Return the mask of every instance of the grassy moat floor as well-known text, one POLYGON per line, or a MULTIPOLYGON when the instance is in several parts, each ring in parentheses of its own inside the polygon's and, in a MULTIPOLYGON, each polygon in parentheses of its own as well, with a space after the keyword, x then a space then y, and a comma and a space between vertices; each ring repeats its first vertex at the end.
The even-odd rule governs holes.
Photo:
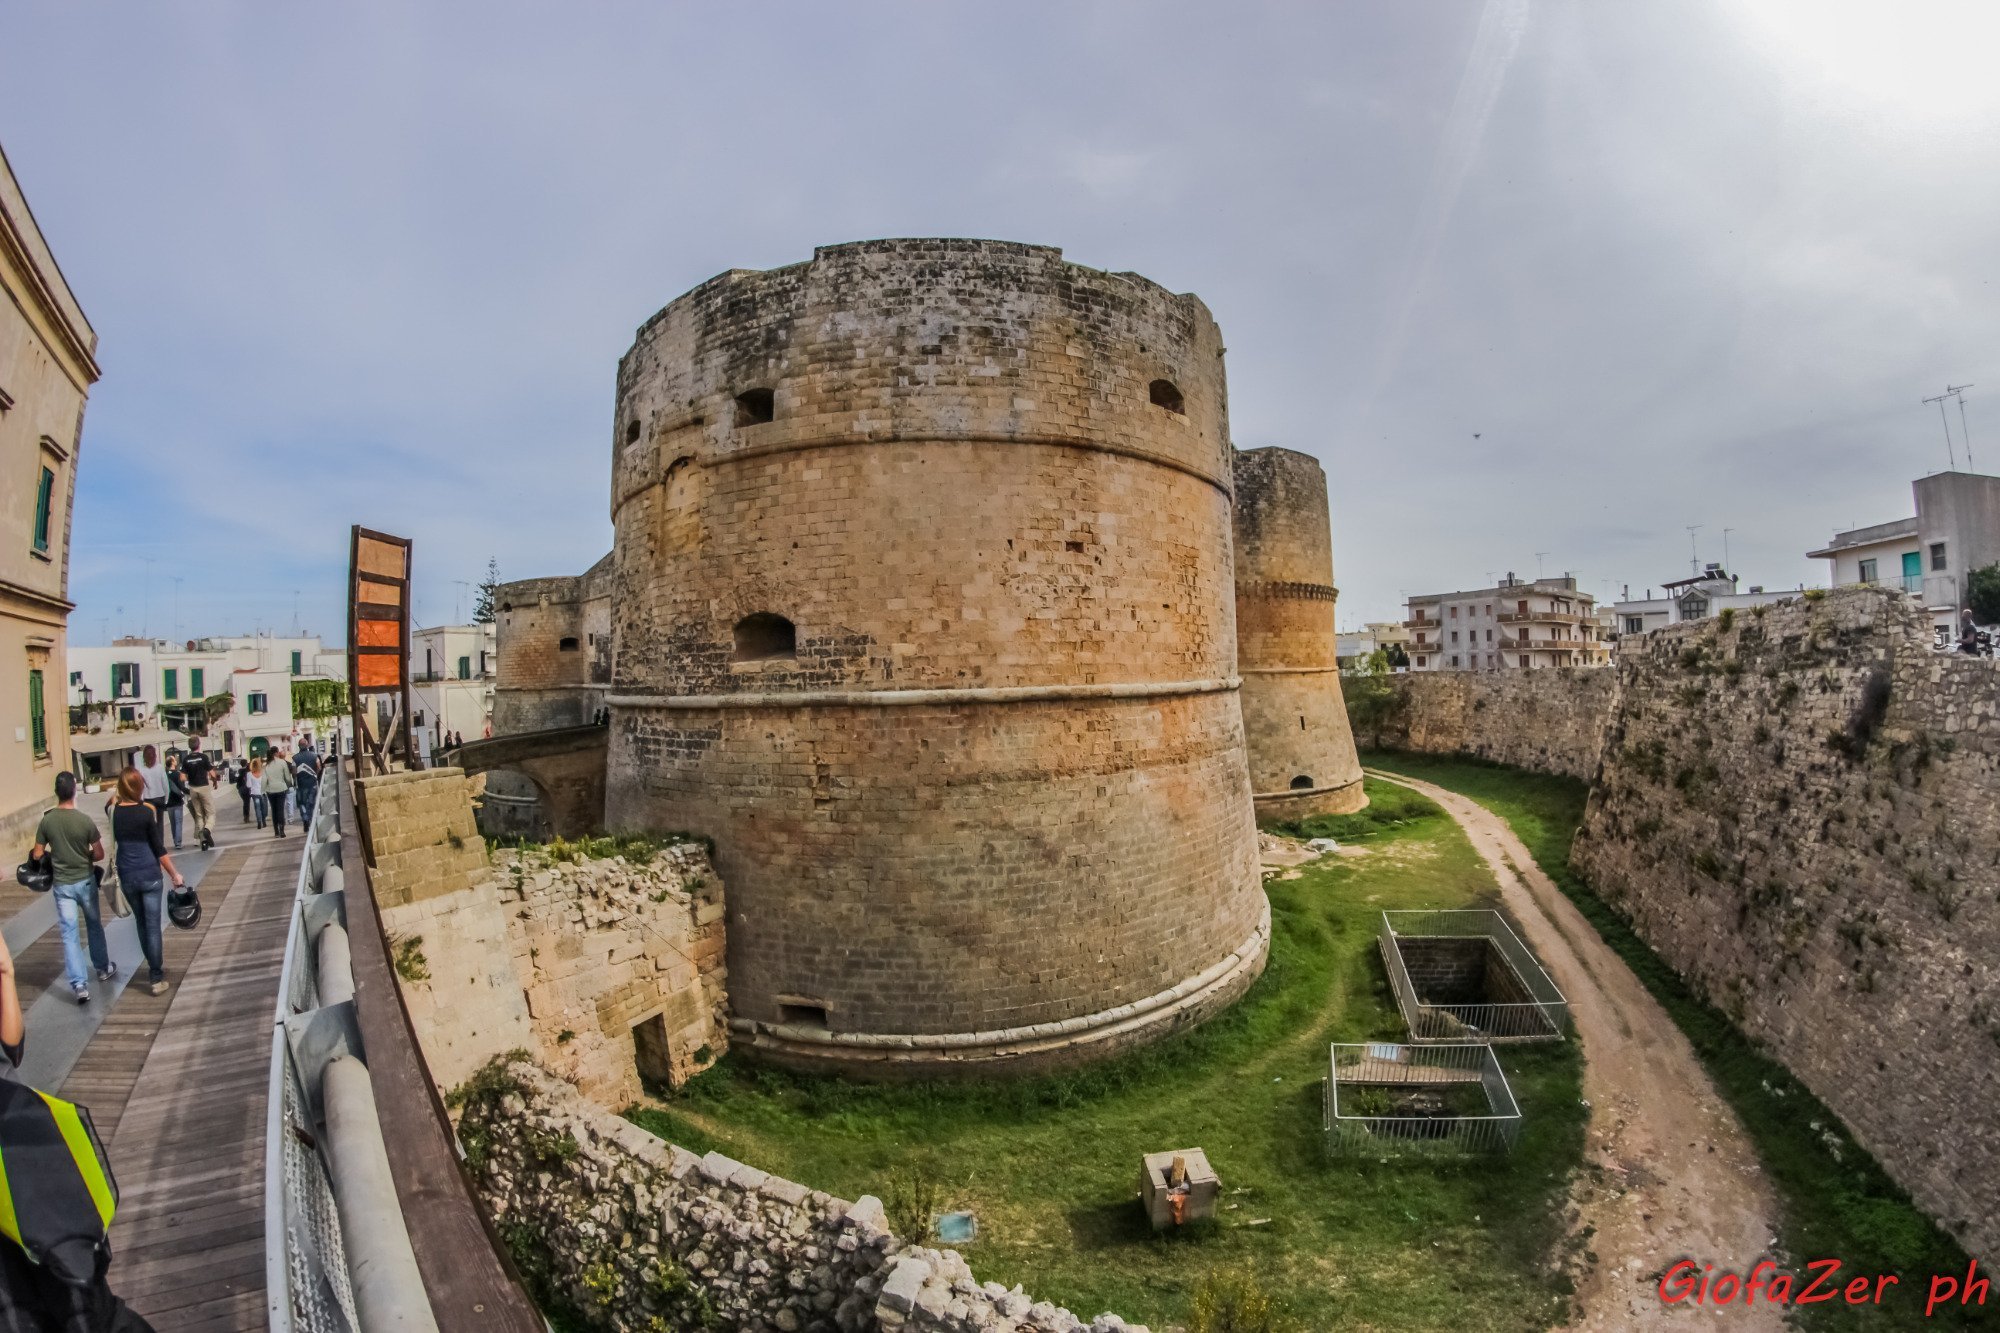
POLYGON ((1426 798, 1371 779, 1368 811, 1314 824, 1360 853, 1322 858, 1291 878, 1267 877, 1275 931, 1268 970, 1239 1004, 1201 1029, 1075 1075, 1010 1084, 875 1086, 767 1071, 728 1057, 669 1100, 627 1113, 649 1130, 697 1151, 716 1150, 845 1198, 877 1193, 896 1215, 926 1206, 972 1209, 980 1236, 961 1248, 981 1279, 1014 1284, 1087 1317, 1108 1310, 1157 1328, 1186 1322, 1194 1289, 1206 1278, 1250 1276, 1304 1329, 1543 1330, 1564 1316, 1568 1283, 1557 1270, 1563 1191, 1584 1147, 1576 1047, 1506 1048, 1501 1057, 1525 1114, 1520 1142, 1511 1156, 1464 1163, 1328 1161, 1322 1153, 1321 1102, 1328 1043, 1402 1036, 1374 940, 1381 910, 1491 905, 1496 886, 1454 824, 1426 798), (1225 1189, 1219 1221, 1162 1239, 1147 1230, 1134 1194, 1141 1154, 1184 1146, 1204 1148, 1225 1189))

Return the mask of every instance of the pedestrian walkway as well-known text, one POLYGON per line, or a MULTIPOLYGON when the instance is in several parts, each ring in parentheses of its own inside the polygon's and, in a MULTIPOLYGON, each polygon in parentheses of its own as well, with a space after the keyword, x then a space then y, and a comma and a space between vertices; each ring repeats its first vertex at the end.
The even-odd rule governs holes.
MULTIPOLYGON (((176 852, 176 865, 201 894, 205 916, 195 931, 165 930, 170 991, 159 998, 124 984, 143 963, 132 921, 105 916, 106 934, 122 974, 112 986, 96 982, 88 1005, 76 1004, 63 977, 60 933, 46 894, 0 896, 1 925, 11 946, 18 937, 17 974, 28 1023, 24 1080, 90 1107, 122 1194, 112 1233, 114 1290, 159 1329, 264 1329, 263 1165, 272 1014, 303 837, 296 829, 282 840, 241 820, 233 790, 223 788, 215 822, 217 850, 176 852)), ((84 795, 78 806, 99 817, 104 798, 84 795)))

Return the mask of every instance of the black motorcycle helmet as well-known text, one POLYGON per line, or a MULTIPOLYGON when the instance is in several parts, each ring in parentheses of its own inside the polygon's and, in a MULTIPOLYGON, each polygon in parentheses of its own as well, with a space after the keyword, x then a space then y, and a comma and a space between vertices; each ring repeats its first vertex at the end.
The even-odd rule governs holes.
POLYGON ((195 890, 191 887, 170 890, 167 895, 167 915, 172 925, 184 929, 191 929, 200 921, 202 913, 201 903, 195 890))

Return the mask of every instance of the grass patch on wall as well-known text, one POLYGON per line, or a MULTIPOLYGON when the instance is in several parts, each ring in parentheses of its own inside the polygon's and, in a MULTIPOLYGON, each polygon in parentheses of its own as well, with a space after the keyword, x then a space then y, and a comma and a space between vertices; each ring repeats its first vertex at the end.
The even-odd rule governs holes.
MULTIPOLYGON (((1899 1273, 1902 1294, 1920 1300, 1932 1273, 1966 1274, 1968 1258, 1955 1242, 1920 1211, 1817 1097, 1716 1008, 1697 997, 1673 969, 1639 938, 1625 918, 1569 867, 1570 846, 1581 824, 1589 784, 1566 777, 1537 774, 1481 761, 1395 753, 1365 754, 1366 765, 1428 781, 1476 800, 1506 820, 1542 868, 1643 982, 1688 1037, 1718 1088, 1743 1121, 1778 1196, 1782 1213, 1780 1241, 1795 1263, 1830 1256, 1843 1260, 1843 1274, 1899 1273)), ((1913 1314, 1907 1303, 1855 1308, 1837 1301, 1800 1308, 1797 1322, 1812 1330, 1875 1330, 1908 1328, 1913 1314)), ((1991 1311, 1949 1312, 1943 1306, 1925 1327, 1985 1327, 1991 1311)), ((1718 1271, 1744 1262, 1716 1257, 1718 1271)))
POLYGON ((1579 1060, 1573 1045, 1507 1050, 1502 1057, 1526 1114, 1521 1142, 1510 1157, 1466 1163, 1326 1161, 1320 1122, 1328 1043, 1402 1036, 1374 939, 1381 909, 1490 905, 1495 885, 1456 827, 1429 800, 1371 781, 1374 816, 1347 816, 1327 830, 1368 854, 1322 858, 1293 879, 1269 881, 1275 936, 1268 970, 1241 1002, 1203 1027, 1085 1071, 1026 1081, 874 1085, 767 1070, 729 1056, 662 1106, 627 1112, 637 1122, 693 1150, 713 1149, 839 1196, 910 1194, 909 1214, 967 1207, 979 1216, 979 1239, 965 1249, 976 1272, 1089 1316, 1107 1310, 1160 1329, 1214 1315, 1222 1288, 1268 1294, 1278 1316, 1310 1329, 1541 1330, 1564 1318, 1568 1287, 1549 1261, 1561 1238, 1560 1201, 1583 1147, 1579 1060), (1142 1153, 1201 1146, 1221 1177, 1223 1210, 1215 1222, 1160 1238, 1148 1230, 1135 1195, 1142 1153))

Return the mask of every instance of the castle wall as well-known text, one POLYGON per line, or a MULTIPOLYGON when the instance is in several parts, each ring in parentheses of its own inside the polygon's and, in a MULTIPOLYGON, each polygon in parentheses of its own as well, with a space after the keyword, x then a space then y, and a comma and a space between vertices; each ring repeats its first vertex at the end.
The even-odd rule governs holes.
POLYGON ((1335 604, 1326 476, 1315 458, 1291 450, 1268 448, 1235 453, 1233 527, 1238 671, 1251 781, 1258 815, 1279 818, 1353 812, 1366 804, 1361 770, 1342 697, 1336 657, 1335 604))
POLYGON ((1928 615, 1902 594, 1858 588, 1653 631, 1612 669, 1400 677, 1409 749, 1470 753, 1544 771, 1596 777, 1572 864, 1686 980, 1803 1080, 1924 1209, 1976 1253, 2000 1248, 2000 1221, 1991 1207, 2000 1171, 2000 990, 1992 960, 2000 955, 2000 673, 1994 662, 1932 651, 1928 615))
POLYGON ((492 733, 497 736, 586 724, 598 714, 609 682, 612 641, 610 620, 607 558, 582 575, 521 580, 501 585, 495 595, 497 669, 492 733))
POLYGON ((1356 727, 1361 742, 1375 748, 1470 757, 1590 781, 1596 774, 1605 739, 1617 713, 1620 680, 1617 670, 1602 668, 1557 668, 1533 671, 1403 673, 1386 677, 1381 685, 1392 693, 1377 725, 1356 727))
POLYGON ((1054 249, 978 241, 890 241, 819 249, 810 265, 721 276, 674 302, 646 325, 621 365, 614 462, 615 586, 609 826, 686 828, 713 836, 738 914, 730 933, 731 999, 742 1039, 795 1063, 983 1065, 1085 1058, 1200 1017, 1254 980, 1267 942, 1235 680, 1226 403, 1219 334, 1201 304, 1135 277, 1066 265, 1054 249), (795 626, 793 653, 739 661, 735 625, 761 613, 795 626))

